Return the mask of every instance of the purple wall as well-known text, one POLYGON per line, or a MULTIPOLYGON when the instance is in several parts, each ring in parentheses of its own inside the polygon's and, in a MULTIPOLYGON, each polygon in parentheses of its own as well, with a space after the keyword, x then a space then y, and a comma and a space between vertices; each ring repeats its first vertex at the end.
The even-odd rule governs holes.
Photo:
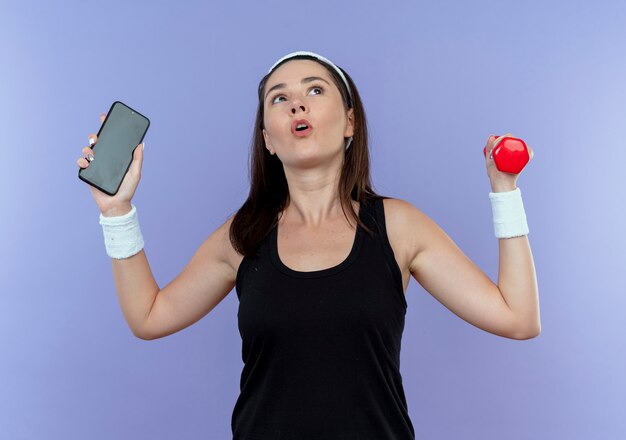
POLYGON ((76 160, 113 100, 122 100, 150 117, 141 181, 135 196, 150 265, 161 288, 183 270, 201 243, 244 201, 248 191, 247 164, 259 80, 278 57, 295 50, 311 50, 329 57, 352 75, 363 98, 370 126, 374 187, 381 193, 409 201, 433 218, 492 280, 497 280, 498 244, 494 236, 488 194, 490 187, 481 151, 489 134, 510 132, 528 141, 536 155, 518 181, 524 198, 541 298, 542 335, 527 341, 505 339, 473 327, 445 308, 411 279, 401 366, 410 413, 419 439, 614 439, 626 437, 625 271, 626 215, 624 192, 626 97, 626 5, 621 1, 580 2, 552 1, 415 2, 385 7, 382 2, 189 2, 64 2, 62 7, 49 2, 3 1, 0 7, 0 154, 2 264, 0 272, 0 439, 227 439, 242 366, 235 290, 200 322, 170 337, 149 342, 133 337, 119 307, 96 206, 85 183, 78 180, 76 160))

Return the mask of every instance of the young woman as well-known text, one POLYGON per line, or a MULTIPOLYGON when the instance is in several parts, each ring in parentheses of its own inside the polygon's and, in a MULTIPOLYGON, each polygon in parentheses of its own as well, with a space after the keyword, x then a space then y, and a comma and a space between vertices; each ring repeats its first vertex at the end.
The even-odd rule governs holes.
MULTIPOLYGON (((135 336, 149 340, 164 337, 185 328, 207 315, 235 286, 239 301, 238 320, 242 343, 241 391, 231 419, 234 439, 377 439, 415 439, 400 375, 400 348, 407 303, 405 297, 410 275, 454 314, 483 330, 511 339, 528 339, 540 334, 538 291, 520 190, 516 188, 517 176, 498 171, 489 153, 504 137, 488 137, 486 163, 492 190, 490 194, 500 255, 499 279, 497 286, 469 260, 442 229, 424 213, 406 201, 377 195, 371 188, 366 117, 352 77, 325 57, 311 52, 295 52, 279 59, 261 80, 253 143, 251 192, 242 207, 202 244, 182 273, 161 290, 155 281, 145 255, 136 209, 130 202, 140 179, 144 147, 135 149, 133 161, 118 193, 113 198, 89 186, 100 210, 107 254, 111 256, 116 289, 126 319, 135 336)), ((78 166, 85 167, 96 157, 90 147, 85 147, 78 166)), ((90 145, 97 143, 96 134, 90 135, 90 145)))

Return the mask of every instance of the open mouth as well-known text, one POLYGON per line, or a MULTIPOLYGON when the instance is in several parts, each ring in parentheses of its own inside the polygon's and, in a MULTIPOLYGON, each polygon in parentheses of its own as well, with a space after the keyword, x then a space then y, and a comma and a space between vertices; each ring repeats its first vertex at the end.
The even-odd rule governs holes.
POLYGON ((309 122, 305 120, 297 120, 292 123, 291 129, 292 133, 296 136, 301 137, 308 135, 312 130, 313 129, 309 122))

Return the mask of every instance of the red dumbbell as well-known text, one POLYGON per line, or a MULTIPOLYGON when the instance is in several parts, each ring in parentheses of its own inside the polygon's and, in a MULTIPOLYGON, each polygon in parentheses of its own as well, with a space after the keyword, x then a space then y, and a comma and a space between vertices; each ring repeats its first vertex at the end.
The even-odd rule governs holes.
MULTIPOLYGON (((492 150, 492 154, 496 167, 499 171, 518 175, 529 161, 530 157, 529 150, 524 141, 521 139, 510 137, 506 137, 492 150)), ((486 146, 483 151, 486 158, 486 146)))

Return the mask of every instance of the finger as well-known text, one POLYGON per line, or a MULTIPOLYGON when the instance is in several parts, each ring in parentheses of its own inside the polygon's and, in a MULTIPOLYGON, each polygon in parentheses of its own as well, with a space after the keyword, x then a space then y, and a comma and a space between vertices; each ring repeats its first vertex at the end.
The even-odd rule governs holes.
POLYGON ((491 154, 492 151, 495 146, 495 142, 500 137, 496 135, 490 135, 487 141, 486 148, 486 156, 488 160, 493 158, 491 154))
POLYGON ((100 116, 100 120, 102 124, 106 118, 106 114, 105 113, 101 113, 100 116))
POLYGON ((138 173, 140 173, 142 165, 143 159, 143 143, 137 146, 134 151, 133 156, 133 161, 130 167, 134 167, 134 171, 138 173))
POLYGON ((85 160, 89 162, 93 161, 95 158, 94 154, 92 149, 88 147, 84 147, 82 151, 83 155, 85 160))
POLYGON ((509 137, 513 137, 511 133, 507 133, 507 134, 497 137, 493 144, 493 148, 495 148, 504 138, 509 137))
POLYGON ((97 139, 97 134, 96 134, 93 133, 88 135, 88 139, 90 146, 93 146, 96 142, 97 144, 98 137, 97 139))
POLYGON ((487 143, 487 147, 489 147, 496 140, 498 136, 496 135, 490 135, 488 138, 487 143))
POLYGON ((499 142, 503 139, 508 137, 511 138, 509 137, 513 137, 515 136, 510 133, 506 133, 508 134, 503 135, 499 137, 498 136, 497 142, 499 142))
POLYGON ((78 164, 80 168, 86 168, 89 166, 89 162, 83 157, 84 158, 80 158, 77 160, 77 164, 78 164))

